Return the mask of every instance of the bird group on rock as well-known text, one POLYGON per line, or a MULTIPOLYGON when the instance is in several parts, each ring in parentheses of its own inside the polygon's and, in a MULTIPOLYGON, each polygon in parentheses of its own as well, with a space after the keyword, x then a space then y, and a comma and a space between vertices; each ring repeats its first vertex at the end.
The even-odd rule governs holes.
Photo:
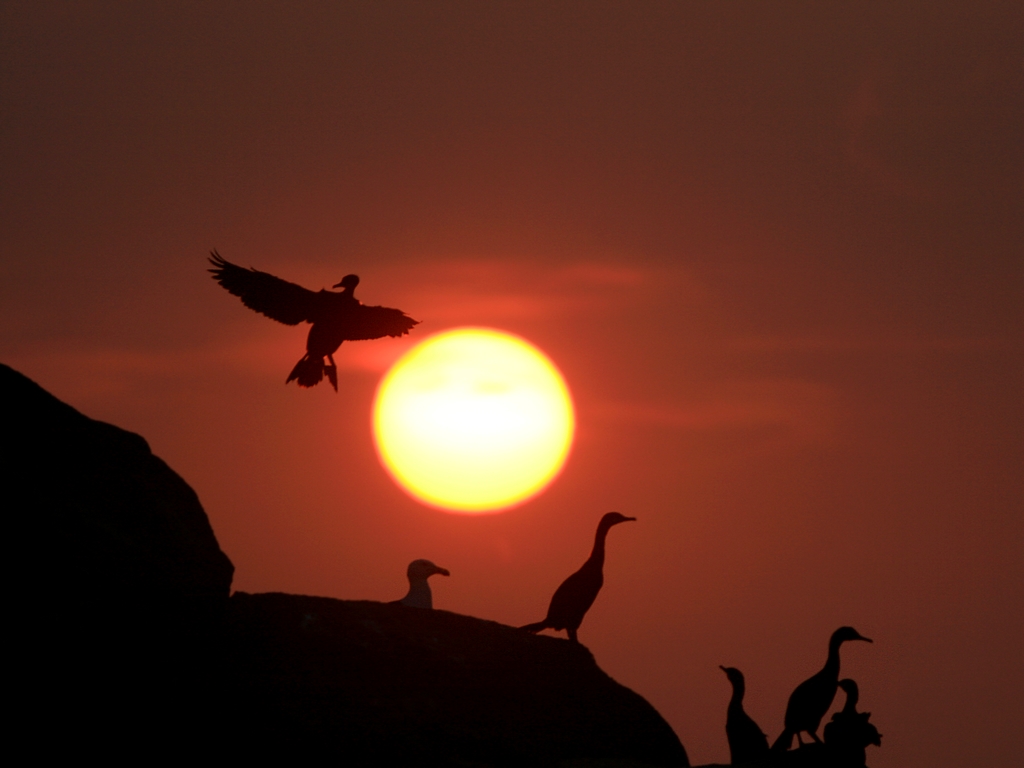
MULTIPOLYGON (((727 711, 726 728, 732 766, 788 766, 787 755, 821 753, 822 757, 799 765, 825 765, 838 768, 865 766, 867 745, 881 745, 881 734, 869 721, 870 713, 857 711, 858 687, 852 679, 839 680, 841 644, 850 641, 873 642, 848 626, 837 629, 830 638, 826 662, 821 670, 796 687, 789 699, 784 718, 784 730, 770 747, 765 734, 744 709, 745 677, 737 668, 721 666, 733 688, 727 711), (825 725, 823 742, 817 732, 840 687, 846 694, 845 706, 825 725), (803 751, 789 752, 794 735, 803 751), (812 742, 805 746, 801 734, 807 734, 812 742)), ((318 293, 260 271, 230 263, 213 250, 210 256, 212 278, 249 308, 286 325, 311 324, 306 343, 306 353, 293 368, 285 383, 295 380, 300 387, 311 388, 327 377, 336 392, 338 388, 337 365, 333 356, 343 342, 403 336, 419 323, 398 309, 364 305, 353 296, 360 277, 350 273, 332 287, 341 291, 321 289, 318 293)), ((611 511, 600 519, 589 558, 577 571, 568 576, 554 592, 544 619, 520 628, 533 634, 545 629, 566 631, 570 642, 579 645, 577 632, 603 585, 606 539, 611 527, 637 519, 611 511)), ((425 559, 414 560, 407 567, 409 589, 405 597, 393 603, 413 608, 431 610, 434 604, 428 580, 433 575, 450 576, 449 571, 425 559)))
POLYGON ((866 747, 872 744, 880 746, 882 737, 869 721, 870 713, 857 712, 858 688, 852 679, 839 680, 840 659, 839 650, 844 642, 856 640, 873 642, 850 627, 840 627, 832 635, 829 642, 827 659, 822 669, 796 687, 790 696, 784 716, 784 729, 769 749, 766 736, 743 708, 745 685, 744 675, 737 669, 721 666, 733 687, 733 693, 727 709, 726 730, 732 765, 782 765, 795 735, 801 748, 805 746, 800 734, 807 733, 812 740, 807 746, 822 753, 822 764, 844 768, 866 765, 866 747), (821 721, 830 708, 839 687, 846 691, 847 697, 843 710, 835 714, 824 730, 824 742, 817 734, 821 721))
POLYGON ((364 305, 354 297, 354 290, 360 282, 356 274, 347 275, 333 287, 342 291, 312 291, 265 272, 239 266, 227 261, 214 249, 209 260, 213 267, 209 270, 217 282, 232 294, 239 297, 244 305, 272 319, 287 325, 297 325, 303 322, 312 323, 307 338, 305 356, 295 365, 285 383, 295 380, 300 387, 311 388, 326 376, 336 391, 338 387, 337 368, 333 355, 344 341, 365 340, 406 335, 418 322, 396 308, 364 305))

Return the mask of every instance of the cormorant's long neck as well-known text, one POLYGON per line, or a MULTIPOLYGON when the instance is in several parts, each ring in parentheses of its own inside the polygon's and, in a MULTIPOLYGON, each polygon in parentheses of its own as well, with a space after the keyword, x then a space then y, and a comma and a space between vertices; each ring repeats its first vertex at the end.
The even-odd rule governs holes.
POLYGON ((596 533, 594 545, 590 556, 586 564, 592 567, 602 568, 605 556, 605 540, 610 526, 599 525, 596 533))
POLYGON ((832 639, 829 644, 828 658, 822 672, 830 678, 838 679, 840 667, 840 662, 839 649, 843 641, 832 639))
POLYGON ((727 709, 734 711, 742 709, 742 704, 745 693, 745 683, 741 681, 733 682, 733 694, 727 709))

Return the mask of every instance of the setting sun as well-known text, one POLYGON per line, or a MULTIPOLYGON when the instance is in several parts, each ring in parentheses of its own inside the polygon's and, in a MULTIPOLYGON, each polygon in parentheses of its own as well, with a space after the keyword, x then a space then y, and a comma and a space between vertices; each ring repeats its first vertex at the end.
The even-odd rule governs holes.
POLYGON ((554 364, 534 346, 517 336, 487 328, 458 328, 429 337, 398 360, 380 383, 373 408, 373 426, 377 449, 384 466, 404 490, 427 505, 465 513, 495 512, 521 503, 544 489, 563 467, 574 433, 574 411, 568 388, 554 364))

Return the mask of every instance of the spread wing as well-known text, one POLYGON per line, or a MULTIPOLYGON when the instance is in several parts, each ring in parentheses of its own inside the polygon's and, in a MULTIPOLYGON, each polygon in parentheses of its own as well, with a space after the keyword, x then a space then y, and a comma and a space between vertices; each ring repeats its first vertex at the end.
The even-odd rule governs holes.
POLYGON ((317 293, 264 272, 238 266, 225 260, 215 250, 211 252, 210 262, 214 266, 210 271, 217 282, 232 294, 241 298, 244 305, 277 321, 289 325, 295 325, 304 321, 312 323, 319 303, 317 293))
POLYGON ((412 319, 400 310, 379 306, 358 305, 356 309, 346 321, 344 339, 349 340, 364 340, 380 338, 386 336, 397 337, 407 334, 419 321, 412 319))

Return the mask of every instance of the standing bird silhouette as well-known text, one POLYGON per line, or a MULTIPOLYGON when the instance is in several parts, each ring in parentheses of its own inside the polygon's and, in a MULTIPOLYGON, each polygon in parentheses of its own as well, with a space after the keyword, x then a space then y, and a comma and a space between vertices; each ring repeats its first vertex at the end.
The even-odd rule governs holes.
POLYGON ((289 325, 307 322, 312 324, 306 342, 306 355, 295 365, 285 384, 295 379, 300 387, 310 388, 319 383, 325 374, 337 392, 337 367, 332 355, 344 341, 367 340, 386 336, 397 337, 408 333, 418 322, 397 309, 364 305, 353 296, 360 277, 354 274, 346 275, 334 288, 342 287, 340 292, 322 290, 315 292, 267 273, 238 266, 225 260, 214 250, 209 261, 213 266, 210 271, 217 282, 232 294, 241 298, 244 305, 274 320, 289 325))
POLYGON ((578 643, 577 632, 585 614, 593 603, 603 584, 603 566, 605 554, 605 540, 610 527, 628 521, 636 521, 634 517, 627 517, 617 512, 610 512, 603 516, 597 528, 594 545, 590 556, 581 568, 567 578, 558 588, 551 599, 546 618, 542 621, 526 625, 520 628, 534 633, 546 628, 557 630, 566 630, 571 642, 578 643))
POLYGON ((875 726, 869 722, 870 712, 857 712, 856 708, 859 697, 859 691, 856 682, 851 679, 843 679, 838 682, 839 687, 843 689, 847 696, 843 709, 833 715, 830 722, 824 726, 824 743, 833 751, 844 766, 866 766, 866 746, 871 745, 881 746, 881 735, 875 726))
POLYGON ((450 577, 450 572, 446 569, 438 566, 426 559, 418 559, 411 562, 407 569, 407 576, 410 586, 407 595, 397 602, 404 605, 417 608, 432 609, 432 594, 427 579, 431 576, 437 574, 450 577))
POLYGON ((801 732, 807 732, 815 742, 822 742, 816 732, 822 719, 831 705, 837 691, 840 665, 839 649, 842 643, 850 640, 873 641, 862 636, 853 627, 841 627, 832 634, 829 643, 827 660, 822 670, 802 683, 794 690, 789 699, 784 720, 785 729, 772 745, 772 751, 785 751, 789 749, 794 734, 802 747, 801 732))
POLYGON ((764 759, 769 755, 768 739, 756 723, 743 709, 743 700, 745 692, 745 682, 743 674, 736 668, 720 666, 732 685, 733 693, 727 709, 726 731, 732 765, 740 765, 764 759))

